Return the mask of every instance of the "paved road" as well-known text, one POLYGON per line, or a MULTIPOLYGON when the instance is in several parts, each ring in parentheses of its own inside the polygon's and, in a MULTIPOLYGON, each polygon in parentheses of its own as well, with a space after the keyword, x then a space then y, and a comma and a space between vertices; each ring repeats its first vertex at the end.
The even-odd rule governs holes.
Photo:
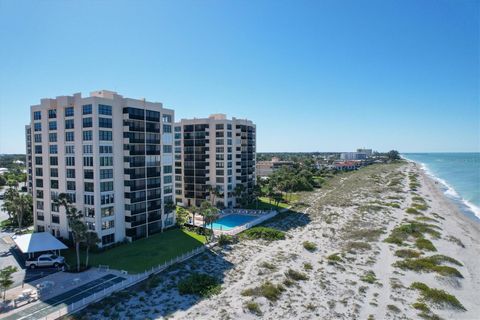
POLYGON ((23 309, 2 319, 3 320, 27 320, 42 319, 48 315, 55 312, 68 305, 82 300, 82 299, 90 296, 125 280, 125 278, 116 276, 112 274, 108 274, 100 278, 89 282, 81 286, 54 297, 33 305, 31 307, 23 309))

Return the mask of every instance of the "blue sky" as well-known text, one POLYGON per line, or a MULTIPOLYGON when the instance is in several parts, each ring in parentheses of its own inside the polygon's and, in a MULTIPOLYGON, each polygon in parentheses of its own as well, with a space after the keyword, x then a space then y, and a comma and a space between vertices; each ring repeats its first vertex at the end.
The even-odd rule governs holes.
POLYGON ((38 103, 40 98, 106 89, 114 90, 125 96, 161 102, 175 109, 177 118, 200 117, 219 112, 256 122, 258 130, 257 151, 345 151, 364 146, 380 150, 397 149, 401 151, 480 151, 479 70, 479 2, 474 0, 338 1, 87 1, 0 1, 0 153, 24 152, 23 126, 29 121, 29 106, 38 103))

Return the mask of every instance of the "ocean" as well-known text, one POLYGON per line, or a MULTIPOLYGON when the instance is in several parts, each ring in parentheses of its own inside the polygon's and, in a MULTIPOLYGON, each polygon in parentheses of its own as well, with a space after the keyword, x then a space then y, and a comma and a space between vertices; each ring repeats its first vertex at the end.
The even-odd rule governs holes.
POLYGON ((460 205, 461 209, 470 216, 475 217, 480 220, 480 153, 406 153, 401 155, 407 159, 419 163, 426 172, 428 174, 440 182, 443 186, 446 195, 460 205))

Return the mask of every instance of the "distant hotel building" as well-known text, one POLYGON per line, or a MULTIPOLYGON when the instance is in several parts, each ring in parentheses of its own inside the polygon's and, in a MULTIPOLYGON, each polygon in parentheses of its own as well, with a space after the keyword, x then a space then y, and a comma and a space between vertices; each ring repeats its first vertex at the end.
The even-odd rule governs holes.
POLYGON ((343 152, 342 154, 341 152, 340 159, 343 160, 363 160, 367 159, 367 155, 366 153, 354 152, 343 152))
POLYGON ((126 239, 130 241, 146 237, 174 224, 174 212, 165 212, 165 205, 173 201, 173 132, 174 111, 163 108, 162 104, 127 98, 110 91, 95 91, 88 97, 83 97, 79 94, 58 97, 54 99, 42 99, 40 104, 31 107, 31 122, 27 132, 27 159, 34 203, 34 221, 35 231, 47 231, 58 237, 69 238, 65 208, 59 208, 55 201, 59 194, 66 193, 75 207, 83 212, 88 229, 96 231, 104 246, 126 239))
POLYGON ((270 175, 275 171, 282 167, 286 166, 287 167, 291 167, 295 164, 294 163, 293 161, 282 161, 278 158, 277 157, 273 157, 270 161, 258 161, 256 165, 256 172, 258 177, 266 177, 270 175))
POLYGON ((256 160, 256 127, 251 121, 233 118, 229 121, 224 114, 216 114, 204 119, 183 119, 175 125, 175 186, 177 203, 181 203, 186 206, 194 205, 199 206, 203 200, 209 200, 222 207, 234 207, 236 203, 235 190, 241 190, 238 186, 242 185, 244 194, 251 193, 256 182, 255 166, 256 160), (208 190, 209 185, 214 188, 218 187, 220 195, 211 194, 208 190))

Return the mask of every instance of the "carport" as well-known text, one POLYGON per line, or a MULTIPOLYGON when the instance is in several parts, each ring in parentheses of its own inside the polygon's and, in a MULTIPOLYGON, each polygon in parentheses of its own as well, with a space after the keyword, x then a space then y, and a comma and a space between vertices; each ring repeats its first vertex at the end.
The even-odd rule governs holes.
POLYGON ((13 240, 18 248, 23 254, 28 254, 30 258, 34 253, 40 252, 57 251, 59 254, 59 250, 68 249, 68 247, 56 238, 50 233, 46 232, 38 232, 36 233, 20 235, 12 237, 13 240))

